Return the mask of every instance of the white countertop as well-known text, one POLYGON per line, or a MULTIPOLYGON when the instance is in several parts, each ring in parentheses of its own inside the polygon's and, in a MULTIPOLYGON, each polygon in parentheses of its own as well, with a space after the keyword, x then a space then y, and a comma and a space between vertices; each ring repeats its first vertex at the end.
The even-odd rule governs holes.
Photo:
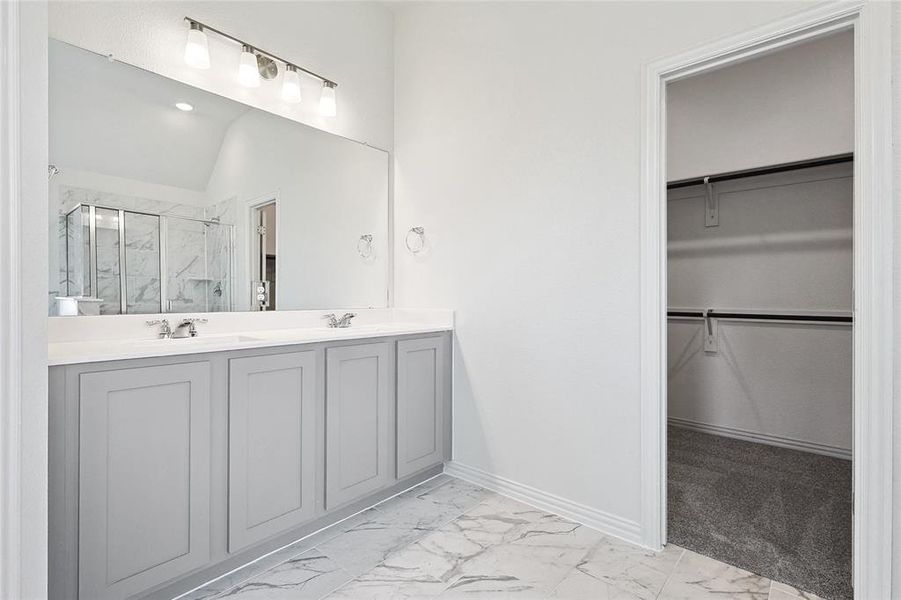
POLYGON ((117 339, 51 342, 48 346, 49 366, 152 357, 192 354, 354 339, 364 339, 445 331, 452 330, 453 326, 446 323, 392 323, 353 325, 347 328, 307 327, 239 332, 203 334, 195 338, 169 339, 117 339))

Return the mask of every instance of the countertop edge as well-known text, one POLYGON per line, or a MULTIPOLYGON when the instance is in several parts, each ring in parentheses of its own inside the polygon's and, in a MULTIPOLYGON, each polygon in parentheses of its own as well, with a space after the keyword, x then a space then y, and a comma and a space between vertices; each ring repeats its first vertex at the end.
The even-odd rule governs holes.
MULTIPOLYGON (((77 356, 53 356, 53 349, 62 346, 75 346, 79 344, 93 344, 107 342, 114 344, 127 343, 127 340, 87 340, 83 342, 60 342, 48 344, 48 367, 76 365, 137 359, 169 357, 275 347, 307 345, 333 341, 338 342, 420 334, 449 332, 454 330, 453 325, 427 325, 399 328, 392 330, 361 332, 349 331, 347 335, 324 335, 301 338, 279 338, 224 342, 220 344, 178 347, 142 348, 104 352, 86 352, 77 356)), ((249 337, 256 335, 265 335, 265 332, 235 332, 235 335, 245 335, 249 337)))

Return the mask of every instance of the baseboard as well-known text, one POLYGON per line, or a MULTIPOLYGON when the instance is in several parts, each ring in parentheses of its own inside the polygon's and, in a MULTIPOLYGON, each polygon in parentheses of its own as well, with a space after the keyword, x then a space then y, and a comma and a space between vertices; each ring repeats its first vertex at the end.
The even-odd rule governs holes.
POLYGON ((802 440, 766 434, 735 428, 698 422, 693 420, 675 417, 668 417, 668 424, 683 428, 725 437, 813 453, 843 459, 850 460, 852 456, 851 450, 802 440))
POLYGON ((457 462, 446 462, 445 473, 477 485, 489 490, 572 520, 583 525, 634 544, 641 545, 641 528, 639 523, 610 514, 510 480, 457 462))

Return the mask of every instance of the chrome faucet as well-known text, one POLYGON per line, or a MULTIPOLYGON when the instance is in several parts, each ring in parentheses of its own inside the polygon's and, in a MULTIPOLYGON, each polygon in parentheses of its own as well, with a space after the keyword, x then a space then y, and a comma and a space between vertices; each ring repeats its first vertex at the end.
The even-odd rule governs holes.
POLYGON ((176 328, 172 335, 173 338, 197 337, 199 334, 196 327, 196 323, 207 323, 208 319, 196 318, 190 317, 192 318, 184 318, 176 328))
POLYGON ((159 320, 150 320, 146 321, 146 326, 151 326, 160 325, 160 330, 157 336, 161 339, 168 339, 172 337, 172 331, 169 323, 167 319, 163 319, 159 320))
POLYGON ((323 318, 328 320, 328 327, 333 328, 348 328, 351 324, 351 319, 355 317, 356 313, 345 313, 339 320, 335 314, 331 313, 323 316, 323 318))

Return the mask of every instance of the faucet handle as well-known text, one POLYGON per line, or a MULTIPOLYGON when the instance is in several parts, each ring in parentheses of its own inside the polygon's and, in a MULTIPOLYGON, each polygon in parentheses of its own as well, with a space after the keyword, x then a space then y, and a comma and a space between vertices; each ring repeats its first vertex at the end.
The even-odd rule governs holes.
POLYGON ((151 326, 160 325, 159 338, 169 338, 171 335, 171 330, 170 325, 168 319, 159 319, 157 320, 151 320, 145 321, 147 326, 151 326))
POLYGON ((345 313, 337 322, 337 327, 342 328, 348 328, 351 324, 351 319, 357 315, 354 313, 345 313))
POLYGON ((338 326, 338 319, 334 313, 330 313, 322 316, 322 318, 328 320, 328 327, 334 328, 338 326))

